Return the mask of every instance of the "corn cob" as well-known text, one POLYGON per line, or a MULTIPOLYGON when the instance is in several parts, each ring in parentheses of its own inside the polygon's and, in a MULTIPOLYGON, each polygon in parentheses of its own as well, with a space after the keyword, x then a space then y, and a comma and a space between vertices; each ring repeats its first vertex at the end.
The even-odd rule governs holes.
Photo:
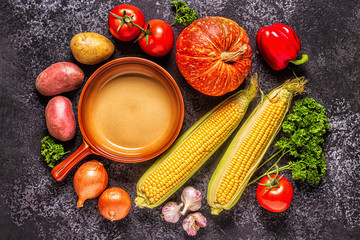
POLYGON ((190 128, 174 143, 172 147, 168 150, 146 171, 137 184, 137 197, 135 200, 136 206, 153 208, 161 204, 186 182, 206 161, 231 134, 239 124, 245 113, 251 100, 256 96, 258 90, 257 75, 251 78, 249 86, 245 89, 238 92, 226 99, 205 115, 190 128))
POLYGON ((295 78, 286 82, 265 96, 239 130, 220 161, 208 185, 207 201, 211 208, 212 214, 218 214, 224 209, 229 210, 238 201, 251 177, 255 171, 279 130, 282 122, 291 104, 292 97, 296 94, 303 92, 305 83, 308 81, 303 78, 295 78))

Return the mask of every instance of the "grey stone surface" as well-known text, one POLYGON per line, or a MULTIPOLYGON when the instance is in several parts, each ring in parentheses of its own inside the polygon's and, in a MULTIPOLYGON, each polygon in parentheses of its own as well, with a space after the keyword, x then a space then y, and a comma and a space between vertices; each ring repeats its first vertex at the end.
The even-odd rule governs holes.
MULTIPOLYGON (((185 105, 185 116, 182 133, 209 110, 227 96, 217 97, 205 96, 191 88, 178 71, 175 61, 175 48, 169 55, 159 58, 150 57, 142 52, 136 43, 122 43, 112 37, 107 27, 107 17, 110 10, 118 4, 126 2, 137 6, 143 10, 147 22, 155 17, 172 23, 174 16, 168 1, 160 0, 155 1, 51 0, 2 0, 0 4, 1 19, 0 92, 0 239, 188 239, 180 223, 176 224, 165 223, 160 217, 161 208, 149 209, 139 209, 133 205, 129 215, 121 221, 111 223, 100 215, 97 208, 97 199, 87 200, 83 208, 76 208, 77 197, 72 185, 73 171, 64 182, 58 183, 51 178, 50 171, 40 154, 40 141, 47 134, 44 115, 46 104, 50 98, 42 96, 35 90, 35 79, 40 72, 51 64, 62 61, 76 62, 69 49, 69 42, 76 33, 90 31, 103 34, 116 44, 115 54, 107 61, 121 57, 132 56, 147 58, 163 66, 176 80, 183 94, 185 105)), ((275 214, 262 209, 256 201, 255 185, 249 186, 236 206, 218 216, 212 216, 204 197, 201 211, 208 218, 208 226, 198 232, 198 239, 360 239, 360 195, 358 191, 360 174, 360 116, 358 79, 360 74, 359 55, 360 3, 356 1, 323 0, 315 1, 287 0, 244 1, 218 0, 199 1, 189 0, 188 4, 198 12, 200 17, 217 15, 227 17, 235 21, 248 32, 253 53, 253 63, 251 73, 259 73, 261 89, 266 93, 293 75, 293 71, 310 79, 307 88, 307 95, 314 98, 326 107, 331 127, 324 144, 328 171, 326 177, 318 186, 312 187, 304 183, 293 181, 288 173, 284 174, 294 185, 294 197, 291 207, 283 213, 275 214), (302 43, 302 53, 307 53, 310 58, 309 62, 301 66, 289 68, 278 72, 271 69, 261 57, 256 49, 255 35, 259 28, 279 21, 294 28, 302 43)), ((121 164, 96 156, 89 156, 84 160, 97 159, 103 163, 109 174, 109 187, 120 187, 128 191, 133 201, 136 196, 135 184, 154 160, 137 164, 121 164)), ((198 189, 206 196, 207 184, 228 142, 186 183, 198 189)), ((65 148, 73 152, 83 141, 78 127, 76 137, 65 144, 65 148)), ((76 111, 81 89, 63 95, 70 98, 76 111)), ((90 66, 79 64, 88 78, 101 64, 90 66)), ((180 202, 181 189, 168 200, 180 202)), ((179 35, 184 27, 174 24, 175 38, 179 35)))

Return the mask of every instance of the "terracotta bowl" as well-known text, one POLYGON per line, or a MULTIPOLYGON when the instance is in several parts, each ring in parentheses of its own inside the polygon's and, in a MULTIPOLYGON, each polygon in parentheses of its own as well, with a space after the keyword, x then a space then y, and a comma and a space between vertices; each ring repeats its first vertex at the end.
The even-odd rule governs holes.
POLYGON ((145 161, 154 158, 166 150, 174 141, 178 135, 182 126, 184 114, 184 106, 181 93, 175 81, 167 71, 155 63, 145 59, 132 57, 127 57, 114 60, 102 66, 93 73, 83 88, 78 105, 78 121, 83 138, 83 142, 77 150, 52 170, 52 175, 56 181, 62 181, 67 175, 82 159, 91 154, 97 154, 112 160, 125 163, 133 163, 145 161))

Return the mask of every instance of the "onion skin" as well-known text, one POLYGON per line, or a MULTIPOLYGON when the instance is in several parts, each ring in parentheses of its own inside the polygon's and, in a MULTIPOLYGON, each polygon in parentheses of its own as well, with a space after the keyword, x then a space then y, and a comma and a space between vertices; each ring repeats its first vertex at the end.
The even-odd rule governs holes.
POLYGON ((129 194, 124 190, 120 188, 116 187, 106 189, 99 198, 98 205, 99 210, 101 214, 102 215, 106 218, 112 221, 116 221, 121 219, 127 216, 131 208, 131 200, 129 194))
POLYGON ((105 190, 108 183, 108 175, 102 163, 95 160, 92 160, 81 165, 74 175, 74 182, 73 182, 75 190, 79 198, 77 203, 77 207, 83 207, 84 202, 85 200, 97 197, 105 190))

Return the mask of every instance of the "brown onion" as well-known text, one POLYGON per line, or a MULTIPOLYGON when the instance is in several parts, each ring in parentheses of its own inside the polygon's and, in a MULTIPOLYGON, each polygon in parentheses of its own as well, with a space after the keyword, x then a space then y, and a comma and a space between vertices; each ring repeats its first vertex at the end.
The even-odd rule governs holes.
POLYGON ((74 187, 79 199, 77 203, 77 207, 83 207, 84 201, 88 199, 94 198, 98 196, 105 190, 108 183, 108 175, 102 163, 95 160, 92 160, 81 165, 74 175, 74 187))
POLYGON ((116 187, 106 189, 99 198, 98 205, 100 213, 106 218, 112 221, 119 220, 125 217, 129 213, 131 206, 131 200, 129 194, 124 190, 120 188, 116 187))

